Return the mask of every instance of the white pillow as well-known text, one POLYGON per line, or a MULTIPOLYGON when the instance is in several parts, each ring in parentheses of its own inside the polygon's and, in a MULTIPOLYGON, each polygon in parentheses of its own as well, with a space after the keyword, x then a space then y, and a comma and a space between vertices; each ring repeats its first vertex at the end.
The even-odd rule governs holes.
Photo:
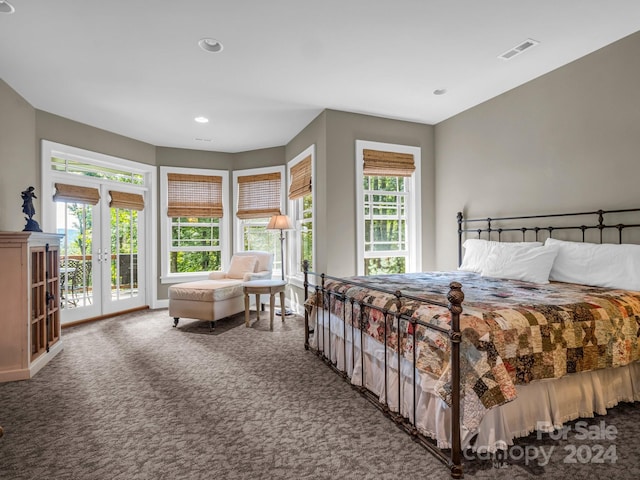
POLYGON ((257 264, 258 260, 256 256, 246 255, 234 255, 231 260, 231 262, 226 276, 229 278, 239 279, 243 279, 245 273, 253 273, 257 264))
POLYGON ((640 245, 624 244, 599 244, 563 241, 549 238, 544 245, 555 246, 559 251, 550 274, 550 280, 594 286, 640 291, 640 245))
POLYGON ((530 249, 542 246, 542 242, 499 242, 480 239, 467 239, 463 245, 465 251, 463 261, 458 270, 468 271, 478 273, 482 272, 488 255, 495 250, 500 252, 505 251, 509 251, 521 249, 530 249))
POLYGON ((540 246, 532 248, 520 248, 508 250, 504 250, 495 249, 489 253, 482 271, 481 276, 518 280, 539 284, 545 284, 549 283, 549 275, 553 264, 558 252, 558 248, 549 246, 540 246))

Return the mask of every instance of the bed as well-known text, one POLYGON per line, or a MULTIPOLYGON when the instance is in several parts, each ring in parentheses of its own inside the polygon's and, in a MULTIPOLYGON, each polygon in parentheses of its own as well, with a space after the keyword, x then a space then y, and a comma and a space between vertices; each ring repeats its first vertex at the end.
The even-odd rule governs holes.
POLYGON ((450 467, 452 478, 463 477, 461 454, 464 449, 492 453, 509 448, 515 438, 537 431, 554 431, 570 420, 601 414, 621 401, 640 401, 640 245, 627 244, 637 223, 610 220, 632 218, 640 209, 627 209, 564 214, 474 219, 467 220, 458 212, 458 271, 338 278, 305 270, 305 344, 406 431, 450 467), (579 242, 556 239, 577 232, 579 242), (553 218, 557 226, 539 226, 553 218), (612 231, 617 244, 609 243, 612 231))

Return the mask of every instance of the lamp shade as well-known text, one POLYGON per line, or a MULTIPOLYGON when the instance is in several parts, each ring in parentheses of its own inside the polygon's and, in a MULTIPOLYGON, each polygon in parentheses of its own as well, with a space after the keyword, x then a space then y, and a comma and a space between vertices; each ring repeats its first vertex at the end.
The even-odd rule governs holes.
POLYGON ((291 221, 287 215, 273 215, 270 220, 266 228, 266 229, 271 230, 291 230, 294 228, 291 221))

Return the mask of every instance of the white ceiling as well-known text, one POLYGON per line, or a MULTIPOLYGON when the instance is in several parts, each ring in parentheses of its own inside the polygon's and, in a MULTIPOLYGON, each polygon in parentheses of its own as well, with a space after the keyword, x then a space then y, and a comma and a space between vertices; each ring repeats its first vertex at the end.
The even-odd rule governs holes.
POLYGON ((640 0, 380 0, 171 0, 9 0, 16 10, 13 15, 0 14, 0 77, 36 108, 156 145, 227 152, 237 152, 286 144, 325 108, 434 124, 626 36, 640 30, 640 0), (507 62, 496 57, 530 37, 541 44, 507 62), (214 37, 223 43, 225 49, 219 54, 206 53, 196 45, 201 37, 214 37), (202 126, 192 120, 201 114, 211 120, 202 126), (448 94, 436 97, 432 91, 446 87, 448 94))

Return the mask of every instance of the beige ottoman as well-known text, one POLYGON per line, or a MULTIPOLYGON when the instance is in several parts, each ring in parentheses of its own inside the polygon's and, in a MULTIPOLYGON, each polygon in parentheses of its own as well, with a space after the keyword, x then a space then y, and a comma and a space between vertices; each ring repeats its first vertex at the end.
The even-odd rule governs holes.
POLYGON ((243 293, 243 281, 236 279, 226 279, 212 280, 204 280, 177 284, 169 286, 169 315, 174 318, 174 327, 178 326, 179 318, 190 318, 210 321, 213 329, 217 320, 239 313, 244 310, 243 293))

